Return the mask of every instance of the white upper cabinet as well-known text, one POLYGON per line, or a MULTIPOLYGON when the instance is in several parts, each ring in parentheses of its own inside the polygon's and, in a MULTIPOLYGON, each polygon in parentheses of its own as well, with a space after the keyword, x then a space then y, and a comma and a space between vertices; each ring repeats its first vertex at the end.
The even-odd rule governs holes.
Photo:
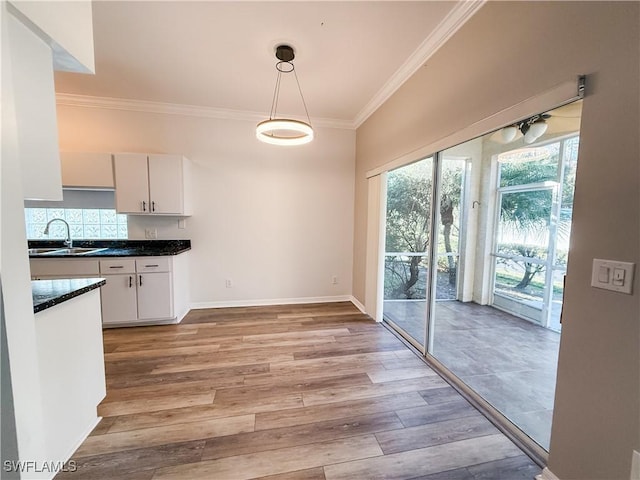
POLYGON ((152 213, 167 214, 180 214, 184 213, 184 198, 183 157, 175 155, 149 155, 148 161, 149 171, 149 189, 152 213))
POLYGON ((60 152, 62 175, 62 187, 101 189, 114 189, 114 183, 112 155, 109 153, 60 152))
POLYGON ((139 214, 174 215, 190 215, 190 203, 187 197, 188 190, 187 183, 189 179, 189 160, 179 155, 118 154, 114 154, 114 166, 116 209, 119 213, 139 214))
MULTIPOLYGON (((24 199, 37 200, 62 200, 62 192, 56 110, 51 48, 17 19, 9 14, 8 25, 10 47, 10 58, 6 59, 10 64, 10 71, 14 96, 14 110, 8 110, 7 115, 12 115, 7 124, 13 123, 17 129, 17 150, 21 167, 24 199)), ((5 61, 3 57, 3 69, 5 61)))

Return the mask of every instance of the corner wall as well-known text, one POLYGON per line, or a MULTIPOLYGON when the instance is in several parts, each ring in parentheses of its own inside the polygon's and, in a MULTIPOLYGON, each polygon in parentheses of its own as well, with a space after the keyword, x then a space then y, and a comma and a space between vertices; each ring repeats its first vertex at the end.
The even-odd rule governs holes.
POLYGON ((559 479, 629 479, 633 450, 640 448, 640 287, 638 267, 631 297, 589 287, 592 258, 608 258, 640 263, 640 151, 639 140, 640 4, 636 2, 488 2, 410 79, 357 130, 357 140, 354 251, 354 296, 362 302, 365 290, 365 257, 367 209, 366 172, 469 126, 504 109, 546 91, 581 74, 587 74, 587 96, 584 100, 571 247, 566 281, 564 317, 549 464, 549 468, 559 479))
POLYGON ((193 216, 186 219, 186 229, 178 229, 178 219, 154 216, 129 216, 129 238, 144 238, 146 228, 157 228, 158 238, 187 238, 192 240, 190 271, 191 304, 200 307, 342 299, 350 298, 351 290, 355 145, 355 131, 318 127, 313 143, 295 147, 280 147, 261 143, 255 137, 255 122, 57 105, 61 149, 67 151, 179 153, 190 159, 193 167, 192 196, 193 216), (232 281, 232 288, 225 287, 227 278, 232 281), (331 283, 334 276, 339 280, 337 284, 331 283))

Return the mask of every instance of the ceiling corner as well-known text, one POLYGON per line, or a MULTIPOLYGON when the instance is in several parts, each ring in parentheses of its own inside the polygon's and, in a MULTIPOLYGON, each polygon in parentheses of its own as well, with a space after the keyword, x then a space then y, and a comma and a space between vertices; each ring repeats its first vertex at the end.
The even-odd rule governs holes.
POLYGON ((353 121, 353 125, 358 128, 416 72, 422 65, 446 43, 484 4, 487 0, 464 0, 459 2, 391 77, 356 116, 353 121))

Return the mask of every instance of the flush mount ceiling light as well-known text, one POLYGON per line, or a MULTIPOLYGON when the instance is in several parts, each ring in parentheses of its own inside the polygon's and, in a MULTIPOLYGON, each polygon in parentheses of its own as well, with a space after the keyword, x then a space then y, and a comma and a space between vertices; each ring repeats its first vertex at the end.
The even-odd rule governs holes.
POLYGON ((278 60, 276 64, 277 76, 270 113, 269 119, 259 123, 256 128, 256 135, 259 140, 266 143, 277 145, 300 145, 308 143, 313 140, 314 132, 310 124, 310 120, 307 108, 293 63, 295 56, 294 49, 289 45, 278 45, 276 49, 275 55, 278 60), (277 118, 277 109, 279 98, 282 75, 293 73, 297 84, 307 118, 307 122, 297 120, 282 118, 277 118))
POLYGON ((546 114, 539 114, 503 128, 500 133, 502 139, 506 144, 514 140, 519 130, 524 137, 524 143, 529 144, 533 143, 545 133, 548 127, 546 120, 552 115, 546 114))

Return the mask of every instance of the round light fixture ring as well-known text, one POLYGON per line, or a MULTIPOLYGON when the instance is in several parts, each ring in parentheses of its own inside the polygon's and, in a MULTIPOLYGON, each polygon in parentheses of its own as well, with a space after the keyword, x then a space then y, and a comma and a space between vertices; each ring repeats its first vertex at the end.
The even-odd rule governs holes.
POLYGON ((256 128, 256 136, 260 141, 271 144, 287 146, 288 145, 300 145, 308 143, 312 141, 314 137, 314 133, 312 128, 308 123, 296 120, 288 119, 270 119, 259 123, 256 128), (292 135, 284 135, 277 133, 282 131, 288 131, 295 133, 292 135))
POLYGON ((280 61, 276 63, 276 68, 279 72, 284 73, 289 73, 293 72, 295 68, 293 63, 289 61, 280 61))

